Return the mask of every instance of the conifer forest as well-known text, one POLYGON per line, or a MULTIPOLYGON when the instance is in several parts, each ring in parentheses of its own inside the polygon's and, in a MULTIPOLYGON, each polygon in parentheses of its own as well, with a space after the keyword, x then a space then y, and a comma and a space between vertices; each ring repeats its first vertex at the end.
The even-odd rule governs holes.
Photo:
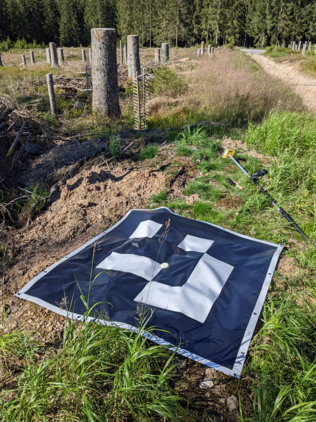
POLYGON ((139 34, 141 46, 158 46, 167 40, 171 46, 191 46, 203 40, 218 45, 230 43, 247 47, 262 47, 273 44, 287 44, 294 40, 316 41, 316 0, 152 0, 0 0, 0 41, 9 49, 16 40, 25 40, 25 42, 47 43, 53 41, 60 45, 69 46, 90 45, 90 29, 94 27, 116 27, 119 38, 125 41, 128 34, 139 34))

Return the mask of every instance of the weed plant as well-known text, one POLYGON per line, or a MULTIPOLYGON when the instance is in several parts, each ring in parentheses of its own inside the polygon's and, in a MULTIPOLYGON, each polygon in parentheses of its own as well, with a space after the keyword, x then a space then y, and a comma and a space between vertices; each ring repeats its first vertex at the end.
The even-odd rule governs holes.
POLYGON ((109 141, 109 148, 111 156, 114 157, 119 153, 120 147, 120 138, 117 136, 110 136, 109 141))
POLYGON ((151 159, 155 157, 157 155, 158 151, 158 147, 155 145, 150 143, 145 147, 141 149, 140 154, 140 160, 151 159))

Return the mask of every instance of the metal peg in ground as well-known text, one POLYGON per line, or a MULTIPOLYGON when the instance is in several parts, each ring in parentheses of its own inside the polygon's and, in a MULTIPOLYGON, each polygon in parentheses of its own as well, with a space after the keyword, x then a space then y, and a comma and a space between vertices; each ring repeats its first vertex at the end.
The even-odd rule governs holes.
POLYGON ((137 35, 128 35, 127 38, 127 59, 128 73, 128 77, 134 80, 136 73, 140 74, 140 68, 139 47, 139 36, 137 35))
POLYGON ((35 64, 35 60, 34 53, 33 51, 30 51, 30 58, 31 64, 35 64))
POLYGON ((93 86, 92 101, 93 112, 101 112, 104 117, 116 118, 120 116, 119 98, 118 91, 117 65, 116 52, 116 32, 114 28, 93 28, 91 31, 91 41, 93 61, 91 66, 92 70, 92 84, 93 86))
POLYGON ((124 61, 123 56, 123 44, 121 39, 120 42, 120 65, 122 66, 124 61))
POLYGON ((64 66, 65 64, 64 56, 63 51, 63 49, 62 48, 58 48, 58 62, 59 66, 64 66))
POLYGON ((89 63, 91 67, 92 61, 92 49, 90 49, 88 50, 89 56, 89 63))
POLYGON ((25 55, 22 55, 22 63, 23 69, 26 69, 27 64, 26 66, 26 60, 25 55))
POLYGON ((58 67, 58 62, 57 53, 56 44, 54 42, 50 42, 49 44, 50 50, 51 63, 51 67, 56 68, 58 67))
POLYGON ((162 43, 161 46, 161 61, 164 63, 169 60, 169 44, 167 43, 162 43))
POLYGON ((86 62, 86 54, 85 49, 80 50, 82 51, 82 62, 86 62))
POLYGON ((50 64, 51 62, 51 57, 50 48, 46 48, 46 63, 50 64))
POLYGON ((50 106, 51 114, 53 115, 57 115, 57 107, 55 95, 54 90, 54 86, 52 74, 48 73, 50 74, 45 75, 47 76, 47 81, 48 91, 50 106))
POLYGON ((155 51, 155 62, 161 63, 160 62, 160 54, 161 50, 158 48, 156 48, 155 51))

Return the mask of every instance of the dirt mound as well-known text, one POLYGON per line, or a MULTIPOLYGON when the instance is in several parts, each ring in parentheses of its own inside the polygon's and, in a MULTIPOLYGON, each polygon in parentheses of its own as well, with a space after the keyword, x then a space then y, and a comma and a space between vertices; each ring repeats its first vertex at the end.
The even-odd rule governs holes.
POLYGON ((27 170, 22 173, 21 178, 25 186, 37 186, 47 189, 47 185, 50 186, 57 182, 69 169, 73 165, 81 159, 87 158, 106 150, 108 141, 108 137, 101 137, 83 141, 79 141, 73 140, 68 142, 62 141, 56 142, 56 146, 54 147, 48 152, 34 159, 34 156, 30 156, 26 165, 27 170))

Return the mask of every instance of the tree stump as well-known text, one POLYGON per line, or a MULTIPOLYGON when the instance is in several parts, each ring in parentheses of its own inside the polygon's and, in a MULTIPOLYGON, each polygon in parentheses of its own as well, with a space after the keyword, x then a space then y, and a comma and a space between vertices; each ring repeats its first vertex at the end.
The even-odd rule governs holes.
POLYGON ((92 64, 92 49, 90 49, 88 50, 89 54, 89 63, 91 67, 92 64))
POLYGON ((50 48, 46 48, 46 63, 51 64, 51 59, 50 48))
POLYGON ((122 40, 120 40, 120 65, 123 66, 123 60, 124 62, 123 57, 123 47, 122 40))
POLYGON ((126 66, 127 64, 127 44, 125 44, 124 47, 124 62, 126 66))
POLYGON ((26 69, 27 65, 26 64, 26 60, 25 55, 22 55, 22 63, 23 69, 26 69))
POLYGON ((85 49, 80 50, 82 51, 82 62, 86 62, 86 54, 85 49))
POLYGON ((212 51, 211 50, 212 46, 210 45, 208 45, 208 54, 211 54, 212 51))
POLYGON ((140 74, 140 68, 139 47, 139 36, 137 35, 128 35, 127 38, 127 56, 128 76, 133 80, 134 80, 136 73, 140 74))
POLYGON ((159 48, 156 48, 155 51, 155 62, 156 62, 160 63, 161 59, 160 55, 161 51, 159 48))
POLYGON ((204 54, 205 43, 203 40, 201 43, 201 54, 204 54))
POLYGON ((30 51, 30 58, 31 64, 35 64, 35 60, 34 53, 33 51, 30 51))
POLYGON ((4 66, 3 65, 1 57, 1 53, 0 55, 0 66, 4 66))
POLYGON ((50 42, 49 45, 50 51, 51 63, 51 67, 56 68, 58 67, 58 62, 57 53, 56 44, 54 42, 50 42))
POLYGON ((64 56, 63 52, 63 48, 58 48, 58 62, 59 66, 64 66, 65 64, 64 56))
POLYGON ((47 82, 49 98, 51 114, 53 115, 57 115, 57 107, 54 89, 54 86, 52 74, 48 73, 50 74, 45 75, 47 76, 47 82))
POLYGON ((161 62, 164 63, 168 61, 169 59, 169 44, 167 43, 162 43, 161 46, 161 62))
POLYGON ((104 117, 116 118, 120 116, 120 112, 118 90, 117 67, 116 50, 116 31, 112 28, 93 28, 91 31, 91 40, 93 61, 92 64, 92 83, 93 87, 92 100, 92 107, 95 112, 101 112, 104 117))

